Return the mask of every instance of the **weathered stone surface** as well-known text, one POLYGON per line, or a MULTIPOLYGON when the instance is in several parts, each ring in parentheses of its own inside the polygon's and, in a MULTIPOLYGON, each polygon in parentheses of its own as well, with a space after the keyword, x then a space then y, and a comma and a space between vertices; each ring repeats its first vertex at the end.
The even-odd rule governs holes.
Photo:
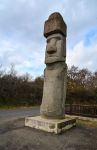
POLYGON ((57 134, 72 127, 73 126, 75 126, 76 121, 75 119, 65 118, 64 111, 65 113, 65 107, 66 91, 67 71, 67 66, 65 62, 66 60, 66 30, 67 28, 65 23, 63 20, 62 16, 58 13, 53 13, 45 23, 44 30, 44 35, 47 39, 47 42, 45 56, 45 61, 46 67, 44 71, 44 83, 43 94, 42 103, 40 108, 40 112, 41 116, 31 117, 27 117, 25 120, 25 126, 26 126, 38 129, 49 132, 53 132, 57 134))
POLYGON ((50 35, 47 39, 47 43, 45 55, 45 64, 47 64, 47 65, 52 63, 59 62, 65 62, 66 56, 66 38, 60 34, 58 33, 56 34, 50 35))
POLYGON ((40 112, 42 116, 46 117, 57 118, 62 118, 64 117, 65 101, 64 97, 65 95, 65 88, 64 84, 66 81, 64 80, 66 69, 64 63, 58 63, 54 64, 54 66, 49 66, 45 69, 44 74, 44 85, 43 96, 41 108, 40 112))
POLYGON ((55 119, 63 118, 64 116, 65 105, 66 91, 66 84, 67 70, 67 66, 65 62, 66 60, 66 25, 62 17, 59 13, 53 13, 45 23, 44 32, 45 37, 47 37, 47 43, 45 55, 45 61, 46 67, 44 71, 44 83, 43 94, 42 103, 40 109, 40 113, 42 117, 49 118, 57 118, 55 119))
POLYGON ((76 121, 75 119, 67 118, 61 120, 60 118, 60 120, 56 119, 50 119, 42 118, 41 116, 37 116, 35 117, 27 117, 25 120, 25 124, 26 126, 38 129, 49 132, 57 134, 62 132, 66 130, 71 128, 72 127, 76 125, 76 121))
POLYGON ((47 21, 45 22, 44 29, 44 36, 47 37, 50 35, 57 33, 59 33, 63 35, 64 36, 66 36, 66 31, 67 27, 61 15, 59 14, 61 13, 56 12, 52 14, 51 14, 47 21))

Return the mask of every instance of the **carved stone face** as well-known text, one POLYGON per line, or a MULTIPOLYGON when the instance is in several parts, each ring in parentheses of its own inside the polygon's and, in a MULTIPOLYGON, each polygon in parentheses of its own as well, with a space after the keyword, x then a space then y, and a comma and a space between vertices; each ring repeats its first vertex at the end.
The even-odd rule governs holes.
POLYGON ((56 62, 65 61, 66 53, 66 48, 64 46, 66 41, 65 40, 64 36, 63 36, 60 34, 54 34, 50 36, 47 38, 47 41, 46 51, 45 58, 45 64, 48 64, 56 62))

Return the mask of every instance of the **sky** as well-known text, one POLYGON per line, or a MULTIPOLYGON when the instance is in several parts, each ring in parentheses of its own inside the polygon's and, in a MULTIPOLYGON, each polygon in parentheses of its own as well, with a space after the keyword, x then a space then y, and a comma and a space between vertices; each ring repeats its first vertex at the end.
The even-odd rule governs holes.
POLYGON ((56 12, 60 12, 63 17, 67 25, 67 53, 66 62, 69 68, 73 65, 80 68, 88 68, 91 72, 97 71, 97 0, 0 0, 0 65, 7 70, 10 68, 11 64, 13 64, 18 74, 23 74, 28 73, 32 76, 35 77, 43 75, 43 71, 45 67, 44 60, 46 45, 46 40, 43 35, 44 23, 48 18, 51 13, 56 12))

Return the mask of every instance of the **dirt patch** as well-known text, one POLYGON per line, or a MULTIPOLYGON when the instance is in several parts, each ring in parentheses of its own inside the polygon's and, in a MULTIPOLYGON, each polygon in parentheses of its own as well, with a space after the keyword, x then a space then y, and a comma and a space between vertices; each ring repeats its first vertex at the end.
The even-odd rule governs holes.
POLYGON ((97 121, 91 121, 81 120, 77 120, 77 124, 80 125, 85 126, 83 127, 93 128, 97 128, 97 121))

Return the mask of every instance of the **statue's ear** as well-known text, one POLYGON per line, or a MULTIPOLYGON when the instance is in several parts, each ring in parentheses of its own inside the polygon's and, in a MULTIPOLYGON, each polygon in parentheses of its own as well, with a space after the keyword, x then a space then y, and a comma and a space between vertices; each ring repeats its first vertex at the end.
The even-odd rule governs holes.
POLYGON ((66 57, 66 40, 64 40, 64 57, 66 57))

